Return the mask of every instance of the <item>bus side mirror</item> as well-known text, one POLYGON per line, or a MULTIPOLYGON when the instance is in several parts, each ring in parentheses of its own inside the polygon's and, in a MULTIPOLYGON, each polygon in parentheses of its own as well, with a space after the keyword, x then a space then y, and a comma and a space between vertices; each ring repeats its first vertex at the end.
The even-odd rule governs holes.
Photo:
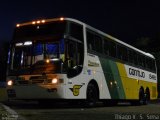
POLYGON ((79 74, 82 70, 82 66, 78 65, 72 68, 69 68, 67 71, 67 76, 70 78, 75 76, 79 74))
POLYGON ((73 77, 77 75, 77 70, 73 68, 68 68, 67 73, 67 77, 69 78, 73 77))

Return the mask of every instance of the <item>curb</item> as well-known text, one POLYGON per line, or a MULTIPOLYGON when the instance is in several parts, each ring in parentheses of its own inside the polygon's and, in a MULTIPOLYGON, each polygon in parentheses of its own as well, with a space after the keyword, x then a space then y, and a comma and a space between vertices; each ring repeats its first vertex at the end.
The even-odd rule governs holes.
POLYGON ((17 112, 5 105, 1 103, 0 102, 0 106, 1 106, 8 112, 6 114, 0 115, 3 117, 0 119, 5 120, 26 120, 26 119, 19 115, 18 114, 17 112))

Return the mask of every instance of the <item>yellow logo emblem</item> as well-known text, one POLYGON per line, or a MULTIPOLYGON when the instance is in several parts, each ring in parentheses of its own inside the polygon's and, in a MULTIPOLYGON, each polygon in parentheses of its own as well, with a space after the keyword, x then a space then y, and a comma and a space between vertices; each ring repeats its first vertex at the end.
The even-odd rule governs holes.
POLYGON ((80 92, 80 87, 81 89, 82 85, 74 85, 72 89, 71 87, 70 89, 73 93, 74 96, 78 96, 80 92))

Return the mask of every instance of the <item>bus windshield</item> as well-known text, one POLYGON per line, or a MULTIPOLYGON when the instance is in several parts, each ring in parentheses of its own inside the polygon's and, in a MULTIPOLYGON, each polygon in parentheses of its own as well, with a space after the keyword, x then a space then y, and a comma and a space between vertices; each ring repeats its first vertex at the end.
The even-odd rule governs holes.
POLYGON ((29 40, 31 39, 35 41, 40 40, 44 41, 45 40, 49 40, 58 39, 63 38, 63 37, 66 32, 66 21, 54 21, 54 22, 42 24, 32 25, 33 24, 19 27, 16 28, 14 32, 14 40, 13 38, 14 43, 16 42, 20 42, 29 40))
POLYGON ((9 65, 8 74, 11 75, 36 74, 40 74, 47 73, 45 74, 67 73, 71 73, 72 77, 73 77, 72 73, 75 72, 74 77, 82 71, 83 60, 84 58, 84 52, 83 31, 83 26, 78 24, 67 21, 63 20, 65 21, 55 21, 38 24, 23 24, 16 28, 14 32, 13 39, 11 42, 10 53, 8 61, 9 65))
POLYGON ((15 74, 13 73, 20 74, 33 74, 52 73, 57 73, 61 71, 61 64, 64 59, 64 39, 61 39, 61 40, 54 42, 40 42, 32 43, 31 41, 27 41, 23 43, 15 43, 14 47, 12 49, 11 53, 12 53, 10 61, 11 61, 10 70, 11 73, 9 74, 15 74))

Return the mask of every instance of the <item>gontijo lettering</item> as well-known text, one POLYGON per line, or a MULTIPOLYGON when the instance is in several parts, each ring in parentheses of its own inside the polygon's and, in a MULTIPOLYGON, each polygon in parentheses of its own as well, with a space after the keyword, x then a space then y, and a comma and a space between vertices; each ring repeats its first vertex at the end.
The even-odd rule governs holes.
POLYGON ((145 72, 131 68, 129 68, 129 74, 135 76, 145 78, 145 72))
POLYGON ((156 76, 152 74, 149 74, 149 79, 151 79, 156 80, 156 76))

